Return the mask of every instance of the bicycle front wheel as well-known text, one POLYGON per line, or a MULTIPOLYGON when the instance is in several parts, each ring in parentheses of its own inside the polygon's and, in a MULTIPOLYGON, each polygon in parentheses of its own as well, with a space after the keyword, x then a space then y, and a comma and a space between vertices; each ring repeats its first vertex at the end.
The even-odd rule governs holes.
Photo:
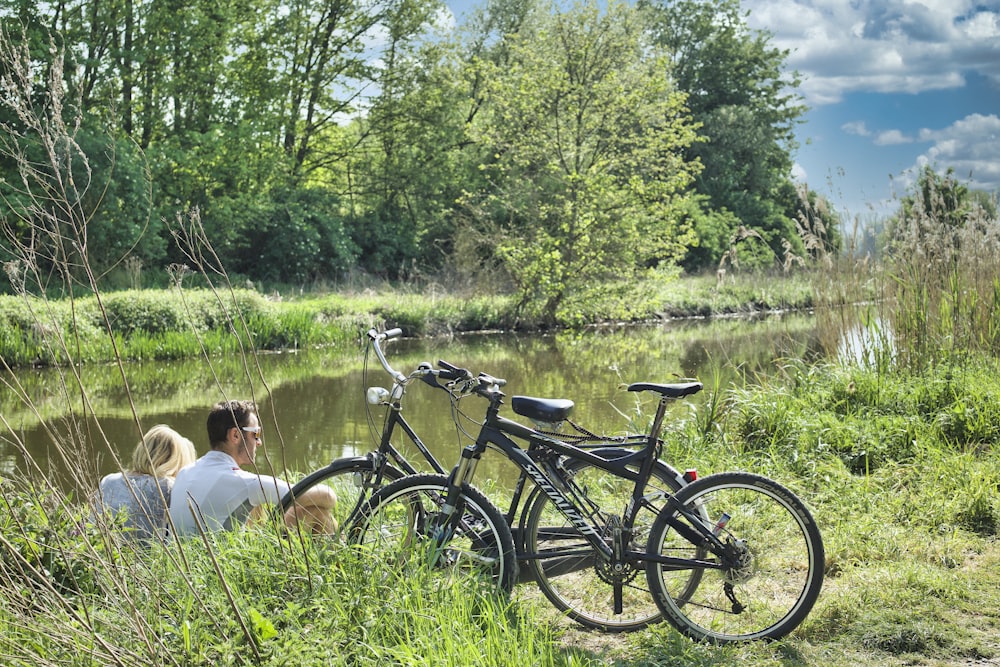
POLYGON ((338 533, 350 524, 361 508, 367 505, 376 490, 404 476, 402 472, 388 464, 378 465, 370 455, 365 457, 348 457, 334 460, 328 465, 312 473, 295 484, 281 500, 280 507, 283 514, 292 506, 296 498, 300 497, 310 489, 321 485, 329 488, 335 495, 337 501, 332 513, 338 533))
POLYGON ((517 577, 517 562, 510 528, 495 505, 477 489, 465 484, 455 510, 458 519, 449 522, 442 510, 448 491, 448 476, 423 474, 407 476, 378 490, 347 530, 351 543, 366 545, 376 562, 390 564, 402 568, 428 566, 434 571, 451 575, 457 571, 487 578, 499 589, 510 592, 517 577))
POLYGON ((734 472, 709 475, 687 486, 676 494, 676 502, 700 518, 707 516, 709 525, 725 524, 716 531, 723 547, 694 545, 678 533, 677 524, 689 524, 676 505, 663 510, 653 525, 647 547, 646 575, 652 595, 666 618, 681 632, 694 639, 720 643, 760 639, 777 639, 788 634, 804 620, 818 598, 823 578, 824 550, 820 533, 808 509, 791 491, 774 481, 751 473, 734 472), (691 571, 703 572, 697 588, 690 588, 691 571), (659 556, 688 559, 692 562, 655 562, 659 556))
MULTIPOLYGON (((618 571, 606 564, 586 539, 559 510, 548 496, 536 488, 527 504, 525 535, 526 556, 539 589, 553 605, 568 617, 584 626, 610 632, 625 632, 639 630, 661 619, 661 614, 648 589, 641 561, 623 563, 618 571), (616 584, 621 588, 621 613, 615 613, 614 597, 616 584)), ((635 483, 581 460, 567 460, 564 465, 564 482, 572 488, 573 496, 599 525, 608 526, 619 517, 631 499, 635 483)), ((669 466, 657 461, 643 492, 649 507, 640 509, 636 517, 630 549, 642 553, 660 505, 683 485, 683 478, 669 466)), ((632 453, 626 450, 606 449, 593 452, 609 459, 632 453)), ((690 571, 693 586, 699 573, 690 571)))

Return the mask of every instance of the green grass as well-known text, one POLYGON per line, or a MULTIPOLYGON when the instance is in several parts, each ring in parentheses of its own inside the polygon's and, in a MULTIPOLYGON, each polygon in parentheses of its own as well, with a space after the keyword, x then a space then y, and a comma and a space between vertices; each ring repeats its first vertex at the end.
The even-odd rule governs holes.
MULTIPOLYGON (((477 330, 508 329, 531 330, 538 325, 517 312, 515 297, 500 294, 472 296, 422 291, 412 287, 386 287, 378 291, 346 294, 311 294, 293 298, 241 289, 219 292, 206 289, 133 290, 59 300, 47 300, 29 296, 0 296, 0 358, 11 367, 76 363, 178 359, 239 354, 251 350, 297 349, 320 346, 350 347, 368 327, 399 327, 412 337, 477 330)), ((750 312, 763 310, 810 307, 809 281, 803 276, 774 281, 744 275, 719 282, 707 277, 676 279, 661 276, 638 285, 605 286, 599 293, 578 301, 558 324, 571 327, 606 321, 638 322, 670 317, 750 312)))
MULTIPOLYGON (((536 623, 524 608, 470 580, 446 583, 420 576, 399 577, 359 549, 301 541, 266 529, 216 536, 206 544, 199 537, 165 547, 137 549, 115 542, 111 528, 91 524, 81 531, 71 529, 83 516, 71 516, 50 496, 4 525, 2 549, 4 604, 0 606, 0 662, 6 665, 221 665, 236 664, 291 665, 479 664, 484 655, 495 665, 586 664, 553 641, 554 629, 536 623)), ((29 500, 5 485, 4 498, 14 506, 29 500)))
MULTIPOLYGON (((710 429, 695 415, 669 441, 668 459, 697 465, 702 473, 733 468, 749 469, 785 482, 809 503, 823 532, 827 555, 827 576, 819 603, 792 639, 778 645, 724 649, 725 658, 693 658, 689 664, 736 664, 735 655, 748 664, 843 665, 957 665, 1000 658, 1000 546, 996 540, 1000 523, 1000 451, 996 429, 998 361, 979 357, 975 363, 915 373, 900 371, 887 375, 869 369, 837 366, 797 367, 784 382, 726 390, 711 403, 714 425, 710 429), (976 415, 955 428, 954 414, 976 415)), ((647 655, 659 655, 651 643, 639 640, 647 655)))
POLYGON ((353 548, 304 544, 268 528, 223 536, 208 548, 198 540, 168 549, 134 553, 120 547, 100 525, 80 530, 87 513, 83 505, 56 492, 26 488, 24 481, 3 480, 0 510, 0 662, 13 665, 208 664, 675 665, 963 665, 1000 659, 1000 459, 995 422, 998 362, 983 357, 976 362, 920 372, 899 371, 889 374, 860 367, 787 365, 785 377, 765 384, 722 389, 697 409, 681 415, 666 437, 666 459, 702 473, 742 468, 770 476, 793 488, 812 508, 824 536, 827 558, 823 593, 807 621, 783 642, 716 647, 692 643, 664 624, 624 637, 585 632, 557 616, 530 585, 520 585, 510 600, 472 582, 400 577, 353 548), (954 425, 955 412, 976 416, 954 425), (857 465, 859 451, 869 452, 866 466, 857 465))

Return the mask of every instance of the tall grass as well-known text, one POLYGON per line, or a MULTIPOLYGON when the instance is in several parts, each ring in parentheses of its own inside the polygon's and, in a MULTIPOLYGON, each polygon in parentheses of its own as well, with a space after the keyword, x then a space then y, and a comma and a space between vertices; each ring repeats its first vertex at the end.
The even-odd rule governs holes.
POLYGON ((958 186, 950 178, 926 181, 922 196, 912 198, 912 206, 903 207, 890 236, 888 267, 891 277, 888 293, 895 303, 894 330, 902 365, 914 367, 935 363, 948 358, 961 358, 969 350, 984 350, 995 354, 1000 350, 1000 225, 985 206, 974 200, 956 211, 952 196, 958 186))
MULTIPOLYGON (((665 436, 667 460, 679 468, 696 467, 701 473, 740 468, 764 474, 789 485, 811 508, 823 535, 827 554, 825 587, 816 608, 796 634, 802 639, 787 656, 741 646, 725 658, 688 649, 694 655, 687 664, 793 664, 797 665, 918 664, 952 665, 989 664, 1000 656, 996 628, 1000 626, 1000 548, 1000 429, 1000 360, 973 352, 974 362, 957 367, 942 364, 918 373, 860 365, 788 363, 784 379, 727 389, 674 426, 665 436)), ((650 664, 655 664, 656 649, 644 644, 650 664)))
POLYGON ((227 664, 288 665, 483 664, 589 664, 585 658, 557 648, 550 628, 536 623, 527 610, 471 579, 445 583, 420 576, 396 576, 381 563, 371 561, 363 550, 296 540, 269 530, 218 535, 203 543, 198 537, 182 543, 141 548, 116 539, 115 526, 99 518, 92 520, 50 494, 33 496, 6 480, 1 488, 5 511, 0 539, 0 584, 5 602, 0 608, 0 660, 4 665, 208 665, 227 664))

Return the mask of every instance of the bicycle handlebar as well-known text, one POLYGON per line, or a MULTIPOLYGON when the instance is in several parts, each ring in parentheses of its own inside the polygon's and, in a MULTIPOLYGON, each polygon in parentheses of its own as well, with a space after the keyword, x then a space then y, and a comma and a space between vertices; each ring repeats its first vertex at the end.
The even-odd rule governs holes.
POLYGON ((433 386, 444 388, 436 382, 437 377, 448 381, 468 383, 466 390, 482 390, 489 391, 491 387, 503 387, 506 383, 505 379, 497 378, 485 373, 474 376, 469 370, 454 365, 443 360, 437 362, 441 370, 433 370, 428 362, 422 362, 414 373, 409 377, 393 368, 387 360, 380 344, 384 341, 399 337, 402 333, 400 327, 381 332, 373 328, 366 333, 383 369, 399 384, 406 384, 410 378, 418 376, 433 386), (471 388, 474 380, 475 388, 471 388))
POLYGON ((381 348, 382 341, 398 337, 402 334, 401 328, 395 328, 379 333, 376 329, 372 328, 367 333, 373 348, 380 363, 386 372, 398 383, 405 383, 407 377, 402 373, 392 368, 389 364, 381 348))

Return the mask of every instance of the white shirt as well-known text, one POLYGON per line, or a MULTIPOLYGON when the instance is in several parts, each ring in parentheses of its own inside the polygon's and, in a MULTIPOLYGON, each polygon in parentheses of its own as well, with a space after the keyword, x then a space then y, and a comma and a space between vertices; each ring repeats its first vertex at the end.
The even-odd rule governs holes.
POLYGON ((231 456, 219 450, 212 450, 178 473, 172 490, 169 512, 178 536, 197 534, 199 524, 209 531, 238 528, 244 524, 253 508, 264 503, 276 504, 291 489, 287 483, 271 476, 260 475, 242 470, 231 456))

